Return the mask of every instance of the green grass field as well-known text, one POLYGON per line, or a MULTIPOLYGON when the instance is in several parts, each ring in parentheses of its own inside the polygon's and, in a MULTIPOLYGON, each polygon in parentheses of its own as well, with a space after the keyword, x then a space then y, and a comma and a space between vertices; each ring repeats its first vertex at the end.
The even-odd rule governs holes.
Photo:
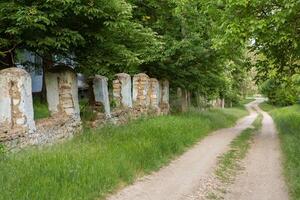
POLYGON ((56 200, 60 199, 69 200, 73 199, 80 200, 93 199, 97 198, 102 199, 109 193, 119 188, 132 182, 138 177, 158 169, 169 162, 170 160, 184 152, 187 148, 194 144, 213 130, 233 125, 237 119, 247 114, 246 111, 240 108, 234 108, 222 110, 213 110, 199 113, 195 112, 170 116, 163 116, 154 118, 137 120, 123 126, 108 126, 98 130, 93 130, 85 129, 83 134, 76 137, 70 141, 41 149, 28 149, 22 152, 8 155, 0 159, 0 199, 7 200, 39 200, 43 199, 52 200, 56 200))
POLYGON ((278 108, 265 103, 261 105, 262 110, 263 109, 270 112, 275 122, 280 135, 281 142, 281 146, 284 156, 284 160, 283 164, 284 164, 285 173, 289 187, 289 189, 292 199, 296 200, 300 200, 300 105, 296 105, 288 107, 278 108))

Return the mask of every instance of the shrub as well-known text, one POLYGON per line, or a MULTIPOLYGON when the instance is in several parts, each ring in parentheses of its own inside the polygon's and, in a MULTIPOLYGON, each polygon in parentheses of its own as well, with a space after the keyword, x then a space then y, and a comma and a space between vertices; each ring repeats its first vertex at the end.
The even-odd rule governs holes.
POLYGON ((298 97, 298 93, 296 84, 291 80, 285 80, 285 81, 274 79, 269 79, 262 84, 261 88, 261 92, 268 97, 270 103, 274 105, 283 106, 293 105, 293 104, 297 103, 298 97))

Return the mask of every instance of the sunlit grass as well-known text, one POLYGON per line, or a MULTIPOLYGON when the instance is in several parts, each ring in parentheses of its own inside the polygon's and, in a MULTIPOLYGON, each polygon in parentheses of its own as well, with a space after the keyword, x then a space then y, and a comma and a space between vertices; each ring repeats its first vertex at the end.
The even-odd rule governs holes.
POLYGON ((225 127, 232 126, 239 117, 246 115, 246 111, 239 108, 234 109, 216 110, 208 111, 200 113, 196 112, 172 116, 165 116, 135 121, 123 126, 109 126, 96 130, 84 129, 84 133, 67 142, 42 149, 29 149, 19 153, 7 155, 0 160, 0 199, 7 200, 39 200, 43 199, 52 200, 64 199, 65 200, 82 200, 99 198, 102 199, 109 193, 116 190, 118 187, 126 185, 132 182, 138 177, 158 169, 167 163, 176 156, 182 153, 189 147, 204 137, 210 132, 216 129, 225 127))

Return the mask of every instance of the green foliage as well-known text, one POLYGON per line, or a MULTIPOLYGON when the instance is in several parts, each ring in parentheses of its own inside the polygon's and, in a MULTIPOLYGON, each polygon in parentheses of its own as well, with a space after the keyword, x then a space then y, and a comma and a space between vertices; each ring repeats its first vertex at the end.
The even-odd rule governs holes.
POLYGON ((269 112, 277 107, 273 105, 271 105, 271 104, 267 102, 264 102, 260 104, 259 107, 263 110, 267 112, 269 112))
POLYGON ((230 46, 227 50, 215 48, 215 43, 217 32, 219 11, 214 14, 207 11, 209 3, 195 0, 187 1, 168 0, 164 1, 150 0, 146 1, 132 0, 76 0, 48 1, 44 0, 32 1, 7 1, 0 2, 0 23, 4 25, 0 27, 0 62, 5 65, 10 54, 14 59, 16 49, 27 49, 43 57, 45 62, 50 65, 55 57, 66 57, 76 61, 78 71, 88 75, 99 74, 104 75, 112 79, 115 73, 124 72, 131 74, 145 72, 153 77, 170 79, 172 87, 180 87, 191 91, 195 91, 208 98, 220 96, 235 102, 241 94, 241 81, 244 81, 244 46, 230 46))
POLYGON ((243 45, 251 40, 251 44, 250 47, 257 53, 261 53, 266 57, 266 61, 272 64, 272 66, 263 67, 260 63, 259 73, 268 73, 269 70, 275 69, 283 73, 295 71, 299 66, 299 50, 299 23, 298 23, 300 4, 298 0, 280 0, 275 2, 271 0, 259 1, 213 1, 207 0, 208 11, 218 17, 217 24, 219 25, 217 36, 223 35, 215 39, 216 45, 221 48, 228 47, 234 43, 236 46, 243 45))
POLYGON ((215 110, 211 111, 187 113, 183 115, 169 116, 163 116, 154 118, 139 120, 123 126, 108 126, 98 130, 93 130, 85 129, 83 134, 75 137, 72 141, 67 142, 42 149, 28 149, 18 153, 8 155, 5 161, 0 161, 0 199, 6 200, 13 199, 28 199, 32 200, 39 199, 79 199, 103 199, 106 195, 115 190, 121 185, 126 185, 130 183, 139 176, 146 174, 158 169, 170 161, 175 156, 184 152, 186 148, 191 146, 204 137, 210 132, 216 129, 226 127, 233 125, 238 118, 245 115, 247 111, 236 108, 235 109, 215 110))
POLYGON ((275 105, 282 106, 286 106, 294 104, 298 101, 299 97, 299 91, 297 91, 297 84, 291 80, 287 80, 285 81, 273 79, 269 79, 262 84, 261 88, 261 92, 268 97, 270 103, 275 105))
MULTIPOLYGON (((155 35, 150 29, 146 29, 132 20, 132 6, 124 0, 76 0, 52 1, 41 0, 37 1, 2 1, 0 5, 0 22, 2 26, 0 28, 0 51, 3 56, 18 48, 24 48, 37 53, 45 59, 52 60, 52 55, 62 55, 68 57, 74 54, 79 65, 83 68, 86 73, 102 72, 103 75, 106 75, 105 71, 111 67, 125 66, 124 72, 132 65, 136 66, 150 59, 152 53, 150 52, 152 48, 157 48, 155 35)), ((123 70, 118 68, 116 71, 123 70)))
POLYGON ((284 159, 283 163, 285 171, 285 174, 287 178, 291 199, 296 200, 300 199, 300 147, 299 149, 300 141, 300 106, 296 105, 288 107, 280 108, 272 107, 264 105, 262 108, 265 109, 266 107, 268 112, 269 110, 275 122, 280 135, 282 152, 283 150, 284 159))
MULTIPOLYGON (((223 51, 227 58, 233 57, 233 59, 239 56, 241 49, 248 48, 250 55, 247 55, 249 62, 247 68, 251 68, 251 66, 255 66, 256 72, 256 79, 259 84, 270 79, 279 79, 283 82, 287 78, 299 73, 300 63, 300 36, 299 32, 300 26, 298 22, 300 10, 300 2, 297 0, 281 0, 275 1, 271 0, 257 1, 229 1, 223 0, 217 1, 205 0, 206 9, 206 13, 212 17, 213 29, 213 34, 212 39, 214 48, 223 51)), ((294 102, 294 100, 289 92, 285 92, 283 88, 278 91, 278 98, 283 98, 286 94, 288 98, 279 103, 285 105, 294 102)))

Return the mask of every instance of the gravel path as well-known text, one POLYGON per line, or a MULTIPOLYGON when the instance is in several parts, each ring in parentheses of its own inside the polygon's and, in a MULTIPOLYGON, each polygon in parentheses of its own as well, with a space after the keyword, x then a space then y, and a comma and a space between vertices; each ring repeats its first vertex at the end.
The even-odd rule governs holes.
POLYGON ((125 188, 116 194, 107 198, 109 200, 170 200, 189 199, 191 195, 200 187, 209 185, 209 175, 212 174, 217 162, 218 155, 221 155, 228 150, 228 146, 235 137, 245 129, 249 127, 255 119, 257 115, 257 111, 254 111, 253 106, 257 105, 257 101, 249 104, 247 107, 250 112, 250 115, 238 121, 235 127, 219 130, 213 133, 201 141, 191 149, 175 160, 169 165, 154 173, 139 180, 132 185, 125 188))
POLYGON ((275 126, 273 120, 267 113, 262 111, 257 107, 256 109, 263 114, 262 130, 259 134, 255 136, 254 142, 245 159, 243 163, 245 170, 240 174, 236 177, 236 181, 229 189, 230 192, 225 196, 225 199, 230 200, 288 200, 288 194, 287 189, 285 185, 283 175, 282 177, 281 152, 279 142, 276 132, 275 126))

